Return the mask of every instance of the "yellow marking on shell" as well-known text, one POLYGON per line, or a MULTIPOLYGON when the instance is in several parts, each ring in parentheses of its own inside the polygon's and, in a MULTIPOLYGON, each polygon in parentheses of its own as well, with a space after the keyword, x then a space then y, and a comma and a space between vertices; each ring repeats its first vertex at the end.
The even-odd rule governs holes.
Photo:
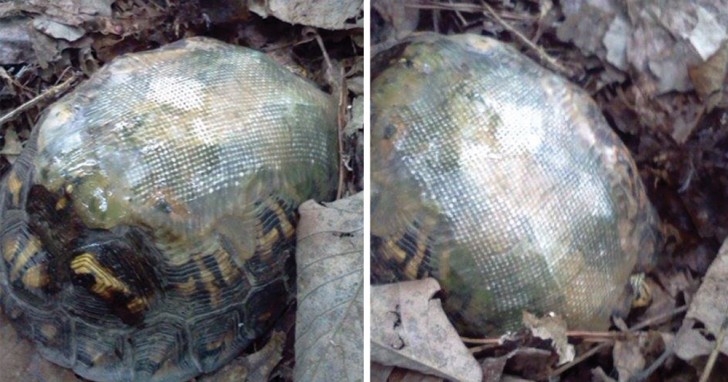
POLYGON ((19 276, 20 271, 28 262, 40 249, 42 245, 39 239, 35 236, 31 236, 28 240, 25 247, 15 259, 12 263, 11 276, 11 281, 16 281, 20 275, 19 276))
POLYGON ((58 211, 65 209, 68 204, 68 199, 65 197, 61 197, 56 204, 55 209, 58 211))
POLYGON ((427 241, 429 233, 428 230, 421 229, 416 232, 416 251, 408 262, 405 266, 405 274, 409 277, 416 278, 420 267, 425 257, 427 248, 427 241))
POLYGON ((127 285, 115 277, 112 272, 108 270, 98 262, 95 256, 90 253, 84 253, 72 259, 71 266, 74 273, 79 274, 88 274, 94 276, 95 282, 91 289, 95 293, 105 297, 111 297, 110 291, 114 290, 121 291, 125 293, 131 293, 127 285))
POLYGON ((42 325, 41 324, 40 331, 41 333, 46 339, 51 340, 55 338, 58 333, 58 328, 54 325, 46 323, 42 325))
POLYGON ((11 262, 17 252, 19 244, 18 240, 13 238, 9 238, 4 241, 3 247, 3 257, 8 263, 11 262))
POLYGON ((208 352, 216 350, 222 348, 226 345, 232 343, 233 339, 234 339, 231 330, 226 331, 224 336, 220 337, 218 340, 209 342, 205 345, 206 349, 208 352))
POLYGON ((268 233, 258 239, 259 246, 264 247, 266 251, 271 251, 273 245, 279 240, 280 236, 279 232, 275 229, 271 229, 268 233))
POLYGON ((232 260, 229 253, 223 250, 213 252, 213 257, 217 263, 220 271, 224 279, 227 284, 231 284, 233 280, 239 276, 239 272, 237 267, 232 260))
POLYGON ((22 186, 22 182, 18 177, 16 171, 11 171, 7 179, 7 185, 12 197, 13 204, 16 206, 20 204, 20 193, 22 186))
POLYGON ((126 304, 127 309, 131 312, 134 313, 138 313, 144 311, 144 310, 147 306, 147 302, 144 298, 138 297, 136 297, 126 304))
MULTIPOLYGON (((95 281, 91 287, 91 291, 105 299, 110 300, 113 296, 112 292, 119 291, 127 295, 132 293, 128 286, 122 281, 117 278, 112 272, 99 263, 94 255, 90 253, 83 253, 72 260, 71 265, 72 271, 76 274, 88 274, 93 276, 95 281)), ((148 306, 148 302, 146 298, 139 296, 129 301, 126 306, 129 311, 135 313, 142 311, 148 306)))
POLYGON ((23 284, 24 285, 29 288, 34 288, 38 289, 47 286, 50 281, 49 275, 47 272, 47 268, 45 264, 38 264, 28 269, 23 275, 21 279, 23 284))
POLYGON ((73 193, 74 189, 74 186, 71 184, 67 184, 65 188, 66 193, 69 194, 73 193))
POLYGON ((200 271, 200 276, 204 286, 207 292, 209 293, 211 302, 214 307, 218 307, 220 303, 221 294, 221 290, 215 284, 215 279, 214 275, 205 265, 202 261, 198 259, 197 263, 200 271))
POLYGON ((196 291, 196 282, 195 280, 191 275, 185 282, 178 284, 177 289, 181 291, 182 294, 186 296, 190 296, 194 294, 196 291))
POLYGON ((291 239, 295 233, 295 229, 289 219, 281 205, 271 200, 267 200, 266 203, 269 209, 273 211, 276 215, 280 223, 280 228, 286 238, 287 239, 291 239))

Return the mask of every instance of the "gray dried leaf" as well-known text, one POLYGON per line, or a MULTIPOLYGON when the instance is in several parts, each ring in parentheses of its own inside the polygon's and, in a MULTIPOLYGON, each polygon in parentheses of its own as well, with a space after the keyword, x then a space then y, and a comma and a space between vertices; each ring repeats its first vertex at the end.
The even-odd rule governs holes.
MULTIPOLYGON (((686 320, 691 319, 702 322, 709 333, 717 338, 727 318, 728 310, 728 240, 726 240, 721 247, 717 256, 709 268, 698 291, 693 298, 686 316, 686 320)), ((728 341, 725 341, 720 347, 723 354, 728 355, 728 341)))
POLYGON ((674 350, 676 355, 683 360, 688 361, 701 356, 706 356, 711 353, 715 344, 704 336, 701 329, 694 329, 695 320, 686 319, 676 335, 675 341, 681 345, 679 346, 675 346, 674 350))
POLYGON ((289 23, 316 27, 333 30, 338 30, 363 27, 362 0, 249 0, 249 6, 251 11, 263 17, 272 16, 289 23))
POLYGON ((0 64, 4 65, 25 63, 33 60, 32 42, 29 31, 30 31, 29 19, 25 18, 10 18, 8 19, 0 19, 0 64))
POLYGON ((442 309, 440 300, 432 297, 441 288, 435 279, 428 279, 376 286, 371 288, 371 357, 373 361, 388 365, 392 365, 414 370, 452 380, 481 382, 482 378, 482 371, 480 366, 462 342, 442 309))
POLYGON ((58 39, 63 39, 70 42, 76 41, 85 35, 84 29, 60 23, 43 16, 40 16, 33 19, 33 27, 51 37, 58 39))
POLYGON ((13 129, 6 129, 4 137, 5 141, 4 145, 0 151, 0 155, 4 155, 12 163, 22 150, 22 144, 18 136, 17 132, 13 129))
POLYGON ((607 51, 606 56, 607 61, 619 69, 627 71, 628 67, 627 58, 626 54, 628 41, 631 34, 631 26, 624 16, 617 16, 612 21, 602 40, 603 43, 607 51))
POLYGON ((720 24, 715 15, 701 6, 697 6, 697 11, 698 21, 694 28, 689 35, 689 40, 700 55, 703 60, 706 60, 714 54, 726 40, 728 37, 725 26, 720 24))
POLYGON ((297 308, 295 349, 296 361, 294 373, 296 381, 319 381, 326 380, 349 381, 360 381, 363 376, 363 276, 363 193, 333 202, 324 207, 312 201, 306 202, 299 207, 301 218, 297 231, 298 304, 297 308))

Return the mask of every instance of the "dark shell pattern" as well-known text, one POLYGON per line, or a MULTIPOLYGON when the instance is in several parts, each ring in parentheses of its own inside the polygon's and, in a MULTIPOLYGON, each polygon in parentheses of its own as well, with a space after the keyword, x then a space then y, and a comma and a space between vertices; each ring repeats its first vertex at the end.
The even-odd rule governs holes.
POLYGON ((565 317, 570 328, 605 329, 633 270, 649 268, 657 241, 657 216, 649 203, 631 156, 588 95, 566 80, 546 70, 504 43, 476 35, 449 36, 423 35, 387 51, 388 65, 372 79, 372 282, 381 283, 432 276, 439 280, 443 289, 445 311, 462 332, 473 335, 492 335, 519 328, 523 310, 541 314, 556 312, 565 317))
POLYGON ((180 381, 214 370, 233 358, 271 327, 292 298, 294 272, 291 253, 295 240, 296 206, 308 199, 328 200, 334 195, 337 178, 336 103, 330 96, 257 51, 202 38, 191 38, 151 51, 121 56, 47 110, 0 188, 0 302, 4 311, 20 332, 34 341, 44 357, 89 379, 101 381, 180 381))

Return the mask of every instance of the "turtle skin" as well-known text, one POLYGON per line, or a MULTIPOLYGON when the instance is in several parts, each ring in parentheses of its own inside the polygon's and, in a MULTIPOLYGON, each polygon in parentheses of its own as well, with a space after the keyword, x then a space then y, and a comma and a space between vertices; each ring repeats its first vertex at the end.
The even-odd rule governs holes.
POLYGON ((523 310, 539 314, 555 312, 563 316, 570 328, 605 330, 633 271, 649 270, 660 238, 656 213, 650 204, 630 153, 611 129, 591 98, 575 85, 541 67, 506 44, 477 35, 443 36, 425 33, 386 51, 375 63, 372 90, 371 282, 380 283, 431 277, 438 279, 444 292, 444 309, 459 331, 469 336, 497 335, 520 328, 523 310))
POLYGON ((336 104, 333 98, 259 52, 205 38, 188 38, 156 50, 120 56, 45 111, 17 161, 4 177, 0 197, 0 305, 19 332, 33 341, 45 358, 93 381, 181 381, 219 368, 271 328, 291 300, 295 277, 292 256, 298 205, 307 199, 331 200, 337 181, 336 104))

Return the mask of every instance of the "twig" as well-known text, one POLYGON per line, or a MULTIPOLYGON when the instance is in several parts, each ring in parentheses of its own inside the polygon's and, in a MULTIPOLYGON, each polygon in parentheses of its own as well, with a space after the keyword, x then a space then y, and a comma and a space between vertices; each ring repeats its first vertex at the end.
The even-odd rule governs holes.
POLYGON ((554 377, 559 375, 563 373, 571 368, 576 365, 587 359, 596 353, 608 347, 613 345, 614 341, 609 341, 600 344, 592 348, 578 357, 572 361, 558 368, 551 373, 550 377, 554 377))
POLYGON ((678 308, 676 308, 669 312, 649 318, 642 322, 630 328, 630 331, 640 330, 644 328, 655 324, 672 317, 683 312, 687 311, 688 307, 689 306, 685 305, 678 308))
POLYGON ((305 33, 309 32, 312 33, 318 44, 321 50, 328 68, 329 68, 329 73, 333 71, 333 67, 331 62, 327 51, 324 44, 323 40, 318 32, 314 28, 310 28, 310 31, 305 32, 305 33))
POLYGON ((73 82, 79 77, 75 73, 62 83, 54 86, 48 89, 39 95, 21 105, 15 109, 1 117, 0 118, 0 126, 1 126, 17 117, 17 116, 38 104, 68 89, 73 82))
POLYGON ((469 344, 479 344, 496 345, 500 344, 500 339, 496 338, 475 338, 461 337, 461 339, 464 343, 469 344))
POLYGON ((710 355, 706 364, 705 368, 702 373, 699 382, 706 382, 710 375, 714 366, 723 344, 726 336, 726 331, 728 328, 728 306, 724 312, 724 319, 719 332, 716 340, 715 345, 710 355))
POLYGON ((640 382, 645 380, 649 378, 668 358, 673 352, 674 340, 655 361, 647 368, 629 378, 627 382, 640 382))
POLYGON ((333 89, 339 88, 338 106, 337 115, 337 123, 338 129, 337 134, 337 138, 339 150, 339 175, 337 189, 336 199, 340 199, 344 195, 345 181, 345 172, 343 140, 344 129, 346 125, 347 94, 347 89, 344 68, 340 68, 340 77, 338 81, 334 78, 334 69, 325 46, 323 40, 317 30, 313 28, 308 27, 303 31, 304 35, 313 36, 318 43, 327 66, 326 72, 330 74, 328 76, 333 89))
POLYGON ((340 199, 344 195, 345 181, 345 165, 343 139, 344 131, 346 124, 347 94, 348 95, 344 68, 342 66, 340 70, 340 90, 338 106, 337 119, 338 129, 337 133, 339 152, 339 174, 336 199, 340 199))
POLYGON ((482 0, 481 1, 482 5, 494 20, 504 28, 510 32, 525 45, 536 52, 541 60, 549 65, 553 69, 568 77, 570 77, 573 73, 548 54, 544 49, 534 43, 519 31, 513 27, 499 16, 492 7, 482 0))

